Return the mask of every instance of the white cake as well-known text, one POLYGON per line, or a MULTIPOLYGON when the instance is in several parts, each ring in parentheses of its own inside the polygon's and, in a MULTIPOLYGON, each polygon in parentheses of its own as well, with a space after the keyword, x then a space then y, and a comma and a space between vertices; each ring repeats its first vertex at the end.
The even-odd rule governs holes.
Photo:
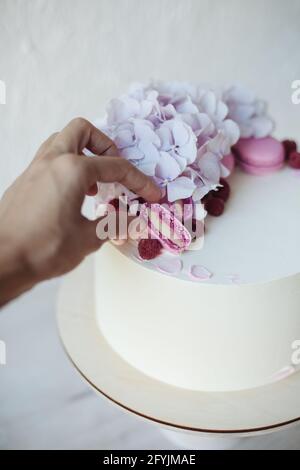
POLYGON ((300 174, 290 169, 286 169, 267 176, 255 177, 239 172, 235 173, 231 179, 232 195, 225 214, 220 218, 209 218, 203 250, 182 253, 183 268, 179 275, 162 274, 156 268, 161 257, 149 262, 139 261, 135 258, 130 243, 117 247, 108 242, 99 252, 96 267, 96 287, 98 324, 108 343, 129 363, 146 374, 173 385, 190 389, 222 391, 243 389, 260 386, 279 379, 298 369, 292 362, 294 340, 300 340, 300 216, 300 174), (189 267, 195 264, 203 265, 212 275, 208 280, 188 280, 189 267))
MULTIPOLYGON (((186 389, 209 391, 232 391, 262 386, 296 372, 300 361, 300 157, 295 142, 287 141, 284 145, 272 137, 273 123, 266 113, 265 105, 247 90, 234 86, 217 93, 191 84, 172 82, 137 87, 110 104, 103 129, 116 142, 121 156, 128 159, 163 188, 164 196, 147 222, 147 240, 130 240, 118 245, 107 242, 97 255, 96 272, 96 300, 98 325, 106 339, 117 353, 130 364, 152 378, 186 389), (177 201, 180 205, 188 201, 192 208, 190 217, 201 221, 204 217, 205 235, 191 242, 190 232, 180 222, 172 204, 177 201), (178 246, 165 236, 165 228, 156 229, 157 222, 171 218, 178 228, 178 246), (231 149, 242 171, 236 168, 228 179, 234 161, 231 149), (225 190, 228 183, 223 179, 227 177, 232 191, 229 200, 225 190), (167 201, 167 217, 162 206, 167 201)), ((137 197, 124 187, 100 185, 97 200, 98 208, 107 208, 107 203, 119 194, 127 195, 131 205, 137 197)), ((138 218, 142 221, 148 211, 146 201, 142 201, 138 218)))

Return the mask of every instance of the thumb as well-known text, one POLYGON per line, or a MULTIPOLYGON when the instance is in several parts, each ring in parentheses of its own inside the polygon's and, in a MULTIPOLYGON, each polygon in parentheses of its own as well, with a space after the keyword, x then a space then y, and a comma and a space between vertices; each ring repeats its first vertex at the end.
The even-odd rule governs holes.
POLYGON ((107 240, 100 240, 97 236, 97 226, 100 220, 89 220, 82 216, 79 228, 78 233, 80 233, 81 242, 81 246, 82 246, 86 254, 87 255, 99 249, 103 244, 107 240))
POLYGON ((115 212, 115 216, 110 221, 104 216, 92 221, 87 219, 83 215, 82 217, 79 231, 81 235, 82 241, 81 240, 82 245, 85 249, 87 254, 91 253, 99 249, 105 242, 110 240, 110 235, 113 240, 123 239, 121 240, 128 239, 128 229, 130 224, 136 217, 127 215, 127 211, 122 210, 115 212), (107 223, 113 223, 115 224, 110 234, 107 226, 107 223), (120 219, 123 215, 124 219, 120 219), (103 232, 105 236, 103 239, 103 232))

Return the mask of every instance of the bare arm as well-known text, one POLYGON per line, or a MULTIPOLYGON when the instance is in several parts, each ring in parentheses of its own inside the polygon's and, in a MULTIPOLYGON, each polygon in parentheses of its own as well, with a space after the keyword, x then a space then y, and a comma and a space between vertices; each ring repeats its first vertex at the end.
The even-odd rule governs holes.
POLYGON ((119 182, 149 201, 158 201, 161 195, 159 190, 150 179, 125 160, 117 157, 117 150, 112 141, 84 119, 78 118, 72 121, 60 132, 50 137, 39 149, 32 163, 5 193, 0 202, 0 306, 32 287, 38 282, 68 272, 82 261, 85 256, 99 248, 101 243, 96 234, 96 222, 87 220, 80 212, 85 194, 93 192, 96 182, 119 182), (98 156, 89 159, 82 155, 83 148, 87 148, 98 156))

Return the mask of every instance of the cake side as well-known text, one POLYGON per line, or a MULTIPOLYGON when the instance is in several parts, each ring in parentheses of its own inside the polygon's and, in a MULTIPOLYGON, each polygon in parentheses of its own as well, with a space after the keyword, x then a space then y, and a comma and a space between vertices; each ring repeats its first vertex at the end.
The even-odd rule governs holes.
POLYGON ((120 253, 111 244, 107 244, 97 253, 96 268, 96 300, 98 325, 107 341, 122 358, 144 373, 158 380, 187 389, 210 391, 224 391, 245 389, 260 386, 278 379, 284 371, 291 372, 295 370, 291 364, 293 342, 300 337, 300 275, 294 275, 284 279, 257 285, 236 285, 226 286, 187 282, 159 274, 133 262, 120 253))
POLYGON ((126 218, 124 239, 118 234, 110 238, 115 246, 108 244, 97 254, 96 277, 97 314, 99 327, 109 343, 129 363, 149 376, 176 386, 195 390, 218 391, 237 390, 261 386, 296 371, 292 363, 293 346, 300 337, 300 253, 299 249, 300 225, 299 211, 300 197, 300 154, 294 141, 281 142, 271 135, 275 125, 267 113, 266 104, 247 89, 237 86, 216 90, 184 82, 153 82, 148 85, 133 86, 127 93, 109 103, 103 129, 114 141, 120 154, 153 180, 161 189, 161 199, 153 205, 120 184, 99 184, 96 200, 97 215, 102 217, 97 226, 97 235, 107 237, 105 226, 117 215, 119 223, 124 215, 134 217, 132 223, 126 218))

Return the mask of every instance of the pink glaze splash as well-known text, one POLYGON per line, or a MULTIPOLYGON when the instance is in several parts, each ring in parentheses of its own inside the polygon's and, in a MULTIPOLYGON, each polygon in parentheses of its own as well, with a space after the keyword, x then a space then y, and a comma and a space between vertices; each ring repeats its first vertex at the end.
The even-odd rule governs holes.
POLYGON ((159 204, 154 204, 146 203, 141 206, 140 216, 147 224, 151 236, 159 240, 165 249, 173 253, 178 254, 187 249, 191 242, 191 236, 189 232, 179 220, 168 210, 159 204), (164 224, 168 236, 164 233, 162 233, 162 227, 164 224))
POLYGON ((227 276, 231 283, 234 284, 238 284, 240 282, 240 278, 239 275, 235 274, 231 274, 227 276))
POLYGON ((293 366, 286 366, 280 370, 271 377, 271 381, 276 381, 281 380, 288 377, 294 373, 295 371, 295 367, 293 366))
POLYGON ((181 272, 183 265, 182 261, 177 258, 173 258, 175 259, 161 259, 157 262, 156 266, 158 270, 164 273, 171 274, 175 275, 181 272))
POLYGON ((300 178, 300 169, 294 169, 293 172, 293 176, 296 178, 300 178))
POLYGON ((202 281, 207 280, 211 278, 213 274, 208 269, 201 265, 192 265, 190 269, 190 276, 192 279, 202 281))

